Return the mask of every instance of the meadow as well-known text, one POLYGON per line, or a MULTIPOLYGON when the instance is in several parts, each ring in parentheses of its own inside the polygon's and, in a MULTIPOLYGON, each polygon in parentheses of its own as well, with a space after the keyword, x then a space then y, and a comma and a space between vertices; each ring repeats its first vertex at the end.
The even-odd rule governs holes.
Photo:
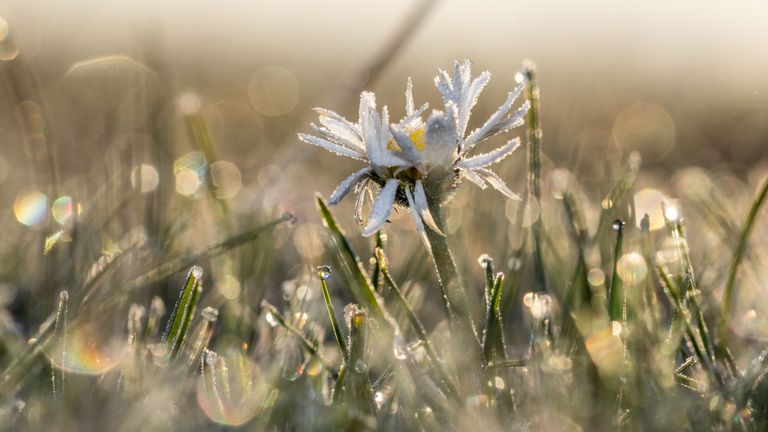
MULTIPOLYGON (((0 430, 764 430, 768 428, 768 140, 762 62, 738 71, 749 49, 734 50, 731 67, 713 66, 700 76, 686 70, 670 46, 654 51, 662 65, 633 69, 633 63, 608 58, 620 51, 640 64, 643 52, 627 53, 625 47, 602 57, 591 45, 576 56, 564 48, 542 50, 543 42, 439 43, 434 29, 467 7, 422 0, 383 16, 392 25, 374 32, 363 50, 341 30, 312 45, 318 33, 300 31, 253 54, 214 40, 216 31, 281 35, 278 24, 242 29, 235 7, 221 7, 211 16, 230 19, 231 30, 209 29, 212 34, 195 36, 177 29, 206 22, 203 12, 164 21, 160 12, 126 17, 125 34, 100 25, 69 36, 52 37, 63 24, 35 22, 36 14, 17 3, 0 9, 0 430)), ((315 26, 308 10, 295 16, 296 21, 315 26)))

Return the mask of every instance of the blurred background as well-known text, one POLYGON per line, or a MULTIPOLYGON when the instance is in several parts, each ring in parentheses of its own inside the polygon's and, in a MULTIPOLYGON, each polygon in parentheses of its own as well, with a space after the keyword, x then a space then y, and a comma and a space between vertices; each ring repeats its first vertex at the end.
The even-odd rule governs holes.
MULTIPOLYGON (((460 269, 479 305, 484 278, 476 257, 489 252, 501 271, 515 270, 525 228, 541 217, 552 237, 550 247, 573 259, 559 201, 566 184, 581 200, 590 234, 595 235, 601 214, 627 218, 633 228, 647 212, 660 254, 669 250, 660 203, 678 204, 686 219, 691 253, 708 296, 719 298, 728 254, 756 188, 768 169, 768 4, 757 1, 614 2, 609 0, 516 2, 480 0, 270 2, 136 1, 128 2, 3 0, 0 7, 0 309, 14 320, 13 331, 28 337, 59 303, 62 288, 70 291, 84 341, 123 339, 127 304, 148 304, 155 294, 173 305, 186 271, 125 293, 114 289, 167 261, 289 212, 298 218, 292 228, 280 229, 253 245, 204 262, 208 291, 201 303, 221 308, 222 334, 238 334, 236 340, 254 340, 254 316, 263 298, 286 301, 309 282, 309 268, 335 262, 313 201, 316 191, 326 196, 360 164, 299 142, 296 136, 317 118, 310 108, 324 106, 356 122, 359 91, 375 90, 379 105, 388 105, 395 119, 404 114, 406 77, 413 77, 416 104, 441 105, 433 80, 437 68, 452 70, 454 60, 472 59, 475 73, 488 69, 493 75, 470 119, 470 129, 481 125, 513 87, 524 58, 537 62, 541 90, 545 197, 526 212, 494 191, 464 184, 450 205, 447 230, 456 246, 460 269), (630 171, 634 183, 626 206, 606 200, 615 182, 630 171), (120 298, 118 304, 81 306, 90 295, 97 299, 120 298), (119 255, 126 257, 118 265, 108 266, 119 255), (94 282, 108 268, 109 276, 94 282)), ((431 266, 406 211, 391 215, 388 253, 413 305, 431 329, 444 318, 431 266)), ((767 304, 759 289, 768 251, 756 247, 743 278, 734 328, 749 341, 768 338, 767 304)), ((51 358, 64 368, 95 375, 115 364, 120 350, 81 341, 67 358, 51 358)), ((495 169, 515 192, 524 192, 526 158, 521 150, 495 169)), ((334 210, 358 250, 369 250, 370 240, 359 237, 349 198, 334 210)), ((609 256, 588 257, 591 288, 604 291, 609 256)), ((754 233, 755 245, 764 244, 768 231, 764 217, 754 233)), ((340 306, 347 302, 339 277, 330 281, 340 306)), ((507 335, 518 348, 527 346, 526 331, 507 335)), ((524 318, 514 312, 510 326, 524 318)), ((523 282, 517 300, 528 290, 523 282)))

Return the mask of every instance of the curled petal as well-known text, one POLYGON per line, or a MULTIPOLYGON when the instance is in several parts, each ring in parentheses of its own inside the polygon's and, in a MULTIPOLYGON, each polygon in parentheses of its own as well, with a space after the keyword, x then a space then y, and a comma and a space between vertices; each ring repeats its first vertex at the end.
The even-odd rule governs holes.
POLYGON ((405 191, 408 203, 411 210, 411 213, 414 220, 417 232, 423 243, 431 255, 431 246, 428 240, 422 219, 417 208, 413 197, 409 187, 405 187, 405 191))
POLYGON ((329 204, 334 205, 341 201, 356 185, 372 171, 372 167, 365 167, 346 178, 334 191, 329 199, 329 204))
POLYGON ((367 225, 361 234, 366 237, 371 235, 380 229, 386 222, 391 212, 399 184, 399 180, 395 179, 389 179, 378 195, 374 203, 367 225))
POLYGON ((485 167, 499 162, 516 150, 520 145, 520 139, 516 136, 505 145, 487 153, 482 154, 469 158, 460 159, 456 166, 459 168, 470 170, 485 167))
POLYGON ((440 230, 429 209, 425 192, 421 181, 416 181, 414 192, 415 204, 421 218, 427 226, 440 235, 445 236, 445 234, 440 230))
POLYGON ((368 185, 369 179, 365 177, 361 182, 356 184, 355 191, 357 194, 355 201, 354 208, 354 214, 355 220, 359 226, 362 226, 364 222, 362 211, 365 201, 365 199, 368 194, 368 185))

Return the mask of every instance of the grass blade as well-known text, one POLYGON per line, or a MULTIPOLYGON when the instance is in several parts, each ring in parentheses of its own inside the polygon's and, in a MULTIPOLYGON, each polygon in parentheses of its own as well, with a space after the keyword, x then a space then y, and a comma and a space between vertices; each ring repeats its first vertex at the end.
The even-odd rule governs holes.
POLYGON ((319 269, 320 283, 325 304, 332 326, 333 331, 339 348, 345 363, 349 364, 349 352, 346 345, 345 340, 335 314, 326 280, 330 275, 330 271, 326 266, 324 266, 319 269))
POLYGON ((749 236, 754 226, 758 213, 768 196, 768 178, 766 178, 750 208, 749 212, 746 218, 735 250, 730 265, 724 291, 721 309, 721 314, 719 328, 719 350, 724 351, 729 318, 732 312, 732 305, 735 287, 735 282, 737 273, 747 247, 749 236))
POLYGON ((167 328, 164 336, 164 340, 166 344, 167 353, 171 358, 175 358, 181 345, 184 342, 188 328, 194 313, 202 287, 203 270, 199 267, 195 266, 190 269, 185 283, 169 320, 167 328))
POLYGON ((331 234, 337 247, 341 263, 346 275, 350 278, 350 287, 353 295, 358 303, 363 305, 374 313, 379 318, 386 318, 386 313, 382 308, 373 288, 372 284, 367 274, 359 257, 355 252, 345 234, 336 221, 326 202, 320 195, 316 195, 316 204, 324 224, 331 234))

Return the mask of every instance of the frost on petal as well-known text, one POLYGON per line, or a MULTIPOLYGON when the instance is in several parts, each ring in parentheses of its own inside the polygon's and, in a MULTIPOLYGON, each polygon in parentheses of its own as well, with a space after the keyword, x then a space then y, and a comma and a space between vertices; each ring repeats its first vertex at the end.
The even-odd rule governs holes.
POLYGON ((421 115, 428 109, 428 103, 424 103, 416 110, 402 119, 398 124, 403 127, 408 127, 406 126, 412 125, 416 123, 423 124, 421 119, 421 115))
POLYGON ((364 147, 360 131, 356 128, 334 118, 324 116, 320 116, 318 122, 326 128, 316 128, 318 129, 322 129, 331 136, 337 137, 338 140, 348 144, 358 149, 364 150, 364 147))
POLYGON ((370 236, 381 228, 386 222, 391 212, 399 184, 399 180, 395 179, 389 179, 378 195, 375 201, 370 215, 368 220, 368 224, 362 232, 363 236, 370 236))
POLYGON ((345 147, 322 138, 311 135, 301 133, 297 136, 304 142, 320 147, 337 154, 350 157, 354 159, 365 160, 365 157, 357 151, 345 147))
POLYGON ((469 158, 460 159, 456 164, 457 167, 468 170, 485 167, 492 164, 499 162, 516 150, 520 145, 520 139, 515 137, 506 144, 490 152, 482 154, 469 158))
POLYGON ((456 110, 456 105, 450 102, 446 106, 447 110, 445 113, 438 111, 433 111, 427 122, 425 135, 426 147, 423 157, 425 163, 431 167, 441 166, 445 166, 451 163, 458 145, 458 138, 456 132, 456 124, 455 120, 456 110))
POLYGON ((416 181, 414 192, 415 204, 421 218, 432 230, 441 235, 444 236, 446 235, 440 230, 429 209, 425 192, 421 181, 416 181))
POLYGON ((368 92, 361 93, 360 114, 360 120, 361 130, 366 149, 367 159, 376 167, 393 167, 407 165, 405 161, 387 149, 387 143, 390 137, 388 121, 388 112, 385 106, 382 111, 382 116, 379 116, 375 106, 375 94, 368 92))
POLYGON ((496 189, 506 196, 511 199, 517 200, 521 200, 520 196, 511 191, 507 186, 502 179, 497 176, 494 172, 485 168, 481 168, 473 171, 483 177, 483 179, 489 183, 496 189))
POLYGON ((491 76, 490 72, 484 71, 475 79, 472 82, 462 94, 459 106, 458 127, 458 134, 460 138, 464 137, 471 113, 472 110, 476 104, 480 94, 490 80, 491 76))
POLYGON ((416 228, 418 234, 425 246, 431 255, 431 246, 428 239, 424 226, 422 219, 416 206, 411 192, 409 187, 406 187, 405 190, 407 199, 416 228))
POLYGON ((402 151, 396 153, 412 165, 417 165, 421 163, 421 155, 412 139, 401 126, 394 124, 390 126, 391 133, 395 141, 402 151))
POLYGON ((476 185, 482 189, 486 189, 487 185, 483 178, 473 171, 471 170, 463 170, 462 173, 465 178, 476 185))
POLYGON ((329 199, 329 204, 334 205, 341 201, 364 177, 373 171, 370 167, 365 167, 346 178, 334 191, 329 199))
POLYGON ((442 70, 438 70, 438 74, 434 79, 436 87, 441 94, 443 98, 444 103, 446 104, 451 101, 455 101, 455 95, 453 86, 452 81, 450 77, 446 72, 442 70))
POLYGON ((361 135, 367 147, 373 142, 377 140, 377 128, 380 127, 380 119, 376 109, 376 105, 375 94, 368 92, 362 92, 359 109, 359 116, 361 135))
POLYGON ((322 116, 326 117, 331 118, 343 124, 347 127, 355 131, 360 135, 360 129, 359 125, 352 122, 348 120, 334 111, 319 107, 317 107, 313 110, 322 116))
POLYGON ((355 193, 357 193, 354 206, 354 214, 355 220, 359 226, 362 226, 364 222, 362 211, 369 188, 368 187, 369 179, 364 177, 361 182, 357 183, 355 187, 355 193))
POLYGON ((411 116, 413 114, 414 110, 413 87, 412 80, 409 76, 407 80, 407 85, 405 94, 406 98, 406 112, 407 116, 411 116))
MULTIPOLYGON (((482 140, 494 134, 499 132, 500 123, 504 124, 505 120, 504 116, 508 113, 517 98, 522 92, 524 88, 524 84, 520 84, 516 89, 509 93, 507 98, 503 104, 498 109, 480 128, 474 130, 466 139, 463 151, 467 152, 482 140)), ((514 116, 518 114, 516 113, 511 115, 514 116)))
POLYGON ((339 134, 328 128, 311 123, 310 125, 313 130, 319 137, 360 153, 364 153, 365 149, 361 139, 359 136, 352 136, 346 137, 339 134))

